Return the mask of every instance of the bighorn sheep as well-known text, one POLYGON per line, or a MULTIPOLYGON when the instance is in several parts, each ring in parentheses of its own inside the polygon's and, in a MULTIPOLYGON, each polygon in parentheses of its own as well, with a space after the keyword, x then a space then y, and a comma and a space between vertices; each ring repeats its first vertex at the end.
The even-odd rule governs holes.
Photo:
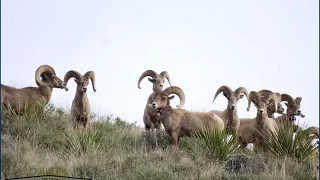
POLYGON ((238 130, 240 126, 240 121, 237 112, 237 107, 236 107, 238 100, 243 98, 244 94, 248 99, 248 92, 245 87, 240 87, 233 91, 230 87, 226 86, 221 86, 216 92, 214 98, 212 102, 213 103, 217 97, 223 91, 223 95, 227 98, 228 102, 227 108, 223 111, 215 110, 210 111, 217 115, 224 121, 227 134, 228 133, 237 133, 238 130))
MULTIPOLYGON (((281 94, 281 101, 286 101, 285 104, 287 107, 286 114, 282 114, 284 115, 278 117, 275 119, 277 123, 277 124, 281 124, 289 126, 293 126, 294 130, 294 131, 301 130, 301 127, 297 126, 299 125, 294 124, 294 122, 296 119, 295 115, 296 116, 299 116, 303 118, 305 117, 305 115, 301 113, 300 106, 302 99, 302 97, 298 97, 294 99, 293 97, 287 94, 281 94)), ((312 126, 312 127, 307 128, 310 133, 310 135, 315 135, 318 139, 318 127, 316 127, 312 126)))
MULTIPOLYGON (((274 113, 282 114, 284 113, 284 109, 281 103, 282 102, 281 99, 281 94, 277 92, 274 93, 276 94, 278 98, 277 111, 275 111, 275 109, 273 105, 274 102, 270 102, 270 103, 267 108, 268 117, 275 119, 274 113)), ((267 99, 269 96, 269 95, 273 93, 273 92, 269 90, 264 89, 257 92, 263 97, 267 99)))
MULTIPOLYGON (((87 87, 89 84, 89 79, 91 80, 93 91, 96 92, 95 81, 95 72, 91 71, 86 72, 83 76, 78 72, 74 70, 70 70, 65 74, 64 79, 65 84, 67 85, 68 80, 73 77, 77 85, 76 92, 75 96, 72 102, 71 111, 71 117, 74 124, 74 128, 76 129, 80 128, 77 125, 82 124, 84 128, 87 128, 90 118, 90 103, 86 91, 87 93, 87 87)), ((68 88, 66 88, 66 91, 68 91, 68 88)))
POLYGON ((298 97, 294 99, 293 97, 287 94, 281 94, 281 101, 286 101, 285 104, 287 107, 286 114, 283 115, 276 118, 277 123, 292 124, 294 124, 295 118, 296 120, 295 116, 300 116, 303 118, 306 116, 302 114, 300 109, 300 105, 302 100, 302 97, 298 97))
POLYGON ((269 103, 274 102, 275 110, 276 111, 277 111, 277 107, 278 101, 277 95, 274 93, 270 94, 268 98, 267 99, 261 96, 258 92, 254 91, 251 91, 249 95, 247 111, 251 110, 250 109, 251 102, 253 102, 257 108, 257 112, 256 117, 252 119, 250 118, 245 119, 243 118, 240 119, 239 138, 242 143, 242 145, 247 146, 248 143, 252 143, 256 146, 259 147, 260 143, 263 138, 262 138, 260 133, 262 129, 265 129, 270 131, 273 133, 277 133, 278 129, 277 123, 276 123, 274 119, 270 118, 267 113, 267 107, 269 103))
POLYGON ((182 109, 174 109, 170 106, 170 102, 175 96, 168 96, 172 94, 177 95, 180 99, 180 104, 177 106, 182 107, 185 102, 185 95, 182 89, 176 86, 172 86, 167 88, 163 91, 158 93, 155 97, 154 101, 148 105, 160 113, 160 120, 164 126, 166 132, 171 138, 171 142, 173 149, 178 149, 178 142, 180 138, 184 136, 188 136, 196 132, 200 132, 206 128, 216 127, 218 131, 219 129, 221 132, 224 128, 224 123, 222 119, 214 113, 210 112, 193 112, 182 109))
POLYGON ((138 81, 138 88, 141 89, 140 85, 141 81, 147 76, 148 76, 152 77, 147 79, 152 83, 153 83, 153 93, 148 97, 146 106, 145 107, 143 117, 143 121, 145 125, 145 129, 148 130, 152 129, 152 132, 155 128, 158 129, 161 127, 161 123, 159 119, 160 114, 152 108, 148 107, 148 104, 152 103, 154 101, 155 97, 159 92, 163 91, 163 85, 165 81, 165 77, 171 87, 171 83, 169 73, 166 71, 164 71, 159 74, 152 70, 146 70, 146 71, 142 73, 138 81))
POLYGON ((35 80, 38 87, 32 87, 16 88, 1 84, 1 105, 6 108, 10 108, 19 114, 21 108, 24 108, 27 104, 36 105, 36 104, 43 105, 47 105, 51 98, 53 88, 62 88, 60 89, 66 88, 64 82, 60 79, 57 76, 54 69, 48 65, 42 65, 38 67, 35 73, 35 80))

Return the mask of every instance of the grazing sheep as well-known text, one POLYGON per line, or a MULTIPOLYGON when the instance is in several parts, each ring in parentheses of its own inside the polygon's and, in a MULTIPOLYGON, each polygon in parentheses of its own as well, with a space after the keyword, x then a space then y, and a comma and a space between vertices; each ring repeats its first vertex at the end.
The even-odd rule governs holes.
POLYGON ((221 86, 216 92, 214 98, 212 102, 214 102, 218 95, 223 91, 223 95, 227 98, 228 102, 227 108, 223 111, 215 110, 210 111, 217 115, 224 121, 227 134, 228 133, 237 133, 238 130, 240 126, 240 121, 237 112, 237 106, 236 106, 239 99, 243 99, 244 95, 248 98, 248 92, 244 87, 240 87, 233 91, 230 87, 226 86, 221 86))
MULTIPOLYGON (((276 92, 275 93, 276 94, 278 98, 278 102, 277 106, 278 108, 276 112, 275 109, 273 105, 274 102, 270 102, 270 103, 267 108, 268 117, 275 119, 274 113, 282 114, 284 113, 284 109, 281 103, 282 102, 281 99, 281 94, 276 92)), ((272 94, 273 92, 269 90, 264 89, 257 92, 259 93, 259 94, 265 98, 268 98, 270 94, 272 94)))
POLYGON ((165 77, 167 79, 170 86, 171 86, 171 83, 168 71, 164 71, 159 74, 152 70, 146 70, 146 71, 142 73, 138 81, 138 88, 141 89, 140 84, 140 82, 147 76, 148 76, 152 77, 147 79, 152 83, 153 83, 153 93, 151 93, 147 100, 147 103, 145 107, 143 117, 143 121, 145 125, 145 129, 154 131, 154 129, 160 129, 161 125, 161 121, 160 123, 159 118, 160 114, 157 111, 152 108, 148 107, 148 104, 152 103, 154 101, 155 97, 159 92, 163 91, 163 85, 165 81, 165 77))
MULTIPOLYGON (((93 91, 96 92, 95 83, 95 74, 92 70, 87 72, 82 76, 79 72, 72 70, 70 70, 65 74, 64 79, 65 84, 67 85, 68 80, 73 77, 77 85, 76 92, 75 96, 72 102, 71 111, 71 117, 74 124, 74 128, 76 129, 80 128, 77 126, 81 123, 85 129, 86 127, 87 129, 90 118, 90 103, 86 91, 87 93, 87 87, 89 84, 89 79, 91 80, 93 91)), ((68 91, 67 87, 65 91, 68 91)))
POLYGON ((19 115, 20 110, 29 104, 34 105, 38 104, 41 105, 47 105, 51 98, 53 88, 62 88, 60 89, 66 88, 64 82, 60 79, 57 76, 54 69, 48 65, 42 65, 38 67, 35 73, 35 80, 38 87, 32 87, 16 88, 1 84, 1 103, 2 107, 7 108, 14 110, 19 115))
POLYGON ((277 133, 278 129, 277 123, 276 123, 274 119, 268 117, 267 111, 267 107, 269 103, 273 101, 274 103, 275 109, 277 112, 277 108, 278 100, 277 95, 274 93, 270 94, 268 98, 266 99, 259 94, 259 93, 255 91, 251 91, 249 95, 247 111, 251 110, 250 109, 251 102, 253 102, 257 108, 257 113, 255 118, 241 118, 240 121, 241 122, 239 130, 239 138, 242 143, 243 147, 246 147, 248 143, 252 143, 256 146, 259 147, 261 140, 263 140, 260 133, 262 129, 265 129, 270 131, 273 133, 277 133))
POLYGON ((180 104, 177 106, 182 107, 185 102, 185 95, 182 89, 176 86, 172 86, 165 89, 164 91, 160 92, 156 95, 154 101, 148 106, 153 108, 160 113, 160 120, 164 126, 166 132, 171 138, 171 143, 173 148, 176 149, 178 148, 178 144, 179 138, 184 136, 188 136, 196 132, 200 132, 204 130, 204 128, 216 127, 221 132, 224 128, 224 123, 222 119, 218 116, 211 112, 193 112, 182 109, 174 109, 170 106, 170 102, 174 97, 174 95, 169 97, 172 94, 176 94, 180 99, 180 104))

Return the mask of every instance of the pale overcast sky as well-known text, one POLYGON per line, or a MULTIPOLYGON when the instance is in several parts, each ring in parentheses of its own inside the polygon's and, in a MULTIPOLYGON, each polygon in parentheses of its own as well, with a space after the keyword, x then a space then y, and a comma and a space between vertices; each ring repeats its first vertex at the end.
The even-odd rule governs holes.
MULTIPOLYGON (((36 86, 34 79, 34 72, 42 63, 51 65, 61 79, 68 70, 76 70, 83 74, 90 70, 95 71, 97 91, 95 94, 90 86, 88 94, 93 111, 98 112, 102 115, 112 114, 131 122, 137 121, 139 125, 143 125, 142 118, 147 99, 152 90, 152 84, 145 78, 141 84, 141 89, 137 88, 138 77, 146 70, 151 69, 159 73, 165 70, 169 72, 173 85, 179 86, 184 90, 186 97, 185 109, 199 110, 226 109, 227 101, 221 93, 214 103, 212 102, 215 91, 222 85, 227 85, 234 89, 244 85, 249 91, 265 89, 302 97, 301 109, 306 116, 303 120, 311 125, 319 125, 319 12, 319 0, 302 1, 277 0, 251 1, 246 0, 238 1, 181 1, 119 0, 115 1, 105 0, 88 1, 80 0, 2 0, 1 5, 1 78, 2 84, 21 86, 36 86)), ((54 89, 51 101, 59 106, 70 107, 75 94, 75 81, 69 80, 69 91, 54 89)), ((238 102, 238 113, 240 117, 255 117, 256 109, 253 105, 250 112, 246 112, 247 98, 238 102)), ((174 106, 180 102, 177 96, 172 102, 174 106)))

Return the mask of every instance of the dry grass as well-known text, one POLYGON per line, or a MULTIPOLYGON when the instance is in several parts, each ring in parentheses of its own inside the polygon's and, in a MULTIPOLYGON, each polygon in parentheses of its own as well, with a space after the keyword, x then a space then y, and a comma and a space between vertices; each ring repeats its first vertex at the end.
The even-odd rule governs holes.
POLYGON ((92 122, 88 131, 76 131, 71 128, 68 114, 62 109, 51 105, 44 111, 33 109, 26 110, 24 116, 17 116, 2 110, 2 130, 1 179, 8 178, 38 175, 61 175, 99 179, 193 179, 261 179, 316 179, 317 171, 309 167, 309 163, 295 158, 258 154, 254 154, 239 150, 235 147, 238 142, 234 138, 226 142, 225 138, 209 131, 200 137, 192 137, 183 139, 180 151, 172 152, 169 143, 169 139, 164 131, 157 134, 157 147, 154 140, 144 133, 143 129, 138 127, 134 124, 128 124, 119 118, 103 117, 96 116, 97 121, 92 122), (196 148, 201 145, 202 151, 196 148))

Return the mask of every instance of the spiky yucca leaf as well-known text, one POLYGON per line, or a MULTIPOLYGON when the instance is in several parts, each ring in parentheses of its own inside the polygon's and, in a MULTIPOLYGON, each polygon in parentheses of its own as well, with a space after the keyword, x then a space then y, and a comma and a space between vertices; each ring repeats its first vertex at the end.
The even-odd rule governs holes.
POLYGON ((193 157, 199 157, 203 156, 208 159, 212 159, 220 161, 224 161, 230 156, 240 151, 240 144, 238 140, 238 135, 234 134, 228 136, 225 130, 219 131, 215 128, 206 128, 200 133, 195 133, 191 136, 183 138, 181 142, 182 147, 186 150, 187 153, 193 157))
POLYGON ((63 133, 61 135, 63 148, 59 155, 65 158, 71 156, 81 156, 89 152, 103 151, 107 152, 113 149, 114 143, 113 136, 108 136, 108 133, 103 132, 89 129, 86 130, 74 131, 63 133))
POLYGON ((305 130, 300 130, 296 131, 295 135, 293 135, 294 131, 294 126, 289 126, 279 125, 279 130, 277 134, 272 133, 264 129, 261 130, 261 134, 263 138, 262 145, 265 151, 270 153, 278 157, 290 157, 296 159, 300 162, 314 162, 317 158, 318 144, 312 145, 313 138, 311 137, 309 132, 305 130))

